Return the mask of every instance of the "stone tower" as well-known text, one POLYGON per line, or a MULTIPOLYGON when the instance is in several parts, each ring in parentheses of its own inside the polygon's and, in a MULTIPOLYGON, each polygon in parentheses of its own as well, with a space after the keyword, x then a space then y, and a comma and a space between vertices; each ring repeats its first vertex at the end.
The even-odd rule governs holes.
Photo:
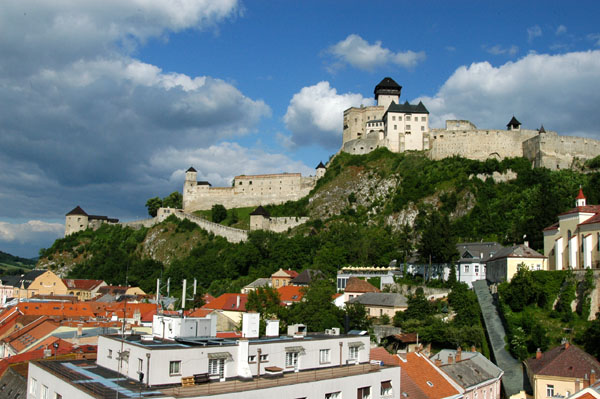
POLYGON ((374 89, 375 98, 378 106, 383 106, 386 110, 393 101, 398 105, 402 87, 396 83, 393 79, 389 77, 385 77, 374 89))
POLYGON ((326 169, 325 165, 321 162, 317 165, 316 170, 316 176, 317 180, 319 179, 325 175, 326 169))
POLYGON ((78 206, 66 214, 65 229, 65 236, 69 235, 76 232, 85 230, 88 228, 89 218, 88 214, 79 206, 78 206))

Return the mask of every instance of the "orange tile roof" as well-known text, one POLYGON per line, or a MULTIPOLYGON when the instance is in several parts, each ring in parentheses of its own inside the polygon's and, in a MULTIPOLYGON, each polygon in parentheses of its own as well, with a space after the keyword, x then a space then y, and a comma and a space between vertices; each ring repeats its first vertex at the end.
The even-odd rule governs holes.
POLYGON ((63 283, 67 286, 68 289, 75 289, 86 290, 90 291, 94 289, 104 282, 103 280, 81 279, 62 279, 63 283))
POLYGON ((347 282, 345 292, 361 293, 374 292, 380 292, 380 290, 368 282, 359 278, 355 277, 350 277, 347 282))
POLYGON ((406 354, 406 358, 401 361, 400 366, 423 393, 430 399, 440 399, 456 395, 460 393, 458 389, 452 385, 449 381, 433 363, 423 355, 412 352, 406 354))
POLYGON ((303 287, 297 286, 284 286, 277 289, 280 297, 281 302, 285 303, 294 302, 298 302, 302 300, 304 293, 303 287))
POLYGON ((75 317, 80 318, 94 318, 95 314, 87 303, 82 302, 76 303, 54 302, 23 302, 17 305, 21 312, 26 315, 43 315, 56 317, 57 316, 67 318, 71 318, 75 317))
POLYGON ((391 354, 383 347, 378 347, 370 349, 370 360, 375 360, 383 362, 386 365, 400 365, 400 361, 399 357, 391 354))
POLYGON ((222 310, 233 311, 245 311, 245 305, 247 301, 247 294, 225 293, 208 303, 201 307, 205 309, 222 310), (237 304, 238 296, 240 304, 238 308, 237 304))
POLYGON ((59 327, 55 322, 49 321, 47 317, 41 317, 37 321, 33 322, 21 329, 13 332, 3 340, 13 348, 16 353, 20 353, 28 347, 46 336, 59 327))
POLYGON ((195 309, 188 314, 189 317, 205 317, 213 312, 215 310, 199 308, 197 309, 195 309))

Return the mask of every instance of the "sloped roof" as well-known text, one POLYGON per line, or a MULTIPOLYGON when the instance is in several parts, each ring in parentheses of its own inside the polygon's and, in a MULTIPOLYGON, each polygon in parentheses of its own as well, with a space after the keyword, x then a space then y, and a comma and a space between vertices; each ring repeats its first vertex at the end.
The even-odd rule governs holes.
POLYGON ((10 275, 8 276, 2 276, 1 275, 0 280, 4 286, 8 286, 17 287, 21 284, 19 284, 21 277, 22 276, 16 275, 10 275))
POLYGON ((390 365, 394 366, 396 365, 400 365, 400 359, 396 356, 389 353, 385 348, 382 347, 370 348, 370 360, 374 360, 378 361, 383 362, 384 365, 390 365))
POLYGON ((7 343, 18 353, 24 350, 28 347, 46 336, 58 328, 58 324, 51 321, 46 316, 42 317, 19 330, 13 332, 2 340, 7 343))
POLYGON ((369 306, 401 307, 408 307, 407 299, 404 295, 396 293, 368 292, 356 297, 349 300, 348 303, 358 303, 369 306))
POLYGON ((303 285, 307 285, 309 284, 316 278, 323 276, 323 274, 320 270, 314 269, 306 269, 301 272, 294 278, 291 281, 292 284, 303 285))
POLYGON ((22 284, 25 289, 29 287, 34 280, 43 274, 47 272, 47 270, 33 270, 24 274, 20 279, 17 286, 20 287, 22 284))
POLYGON ((304 287, 289 285, 278 288, 277 290, 279 294, 281 302, 298 302, 302 300, 304 294, 302 288, 304 287))
POLYGON ((476 259, 486 260, 495 254, 504 247, 498 243, 494 242, 474 242, 472 243, 458 243, 456 246, 460 256, 461 257, 459 261, 462 262, 472 261, 476 259))
POLYGON ((190 317, 205 317, 215 311, 211 309, 209 309, 199 308, 194 310, 187 315, 190 317))
POLYGON ((90 291, 94 289, 100 285, 105 282, 103 280, 83 279, 62 279, 63 283, 67 286, 68 289, 75 289, 86 290, 90 291))
POLYGON ((209 309, 229 311, 246 311, 245 307, 248 297, 246 294, 230 293, 225 293, 220 296, 216 298, 212 301, 201 307, 204 309, 209 309), (237 304, 238 296, 240 304, 238 308, 237 304))
POLYGON ((414 382, 423 393, 430 399, 440 399, 456 395, 461 393, 443 374, 434 364, 421 354, 410 352, 401 357, 402 361, 400 364, 401 367, 414 382))
POLYGON ((558 215, 559 217, 562 216, 571 214, 576 213, 592 213, 594 214, 600 212, 600 205, 587 205, 583 206, 580 206, 572 208, 558 215))
POLYGON ((496 377, 479 367, 474 363, 472 359, 468 359, 455 363, 443 365, 440 368, 455 381, 465 389, 469 388, 487 381, 494 380, 496 377))
POLYGON ((511 119, 507 125, 506 126, 508 127, 517 126, 517 127, 521 125, 521 123, 516 119, 514 115, 513 115, 511 119))
MULTIPOLYGON (((415 105, 411 104, 407 101, 403 104, 397 104, 392 101, 392 102, 386 111, 384 115, 389 112, 408 113, 429 114, 429 112, 421 101, 415 105)), ((384 118, 385 120, 385 115, 384 118)))
POLYGON ((374 91, 375 99, 380 94, 397 94, 399 97, 402 87, 398 84, 390 77, 386 77, 375 87, 374 91))
POLYGON ((96 316, 89 303, 85 302, 70 303, 62 302, 23 302, 18 304, 19 310, 25 315, 42 315, 54 317, 58 316, 64 318, 92 318, 96 316))
POLYGON ((547 227, 543 229, 543 231, 547 231, 558 230, 559 226, 559 222, 557 222, 553 224, 552 225, 547 227))
POLYGON ((272 279, 274 277, 285 277, 287 276, 293 279, 294 278, 298 276, 298 272, 294 271, 295 270, 287 269, 285 270, 280 268, 280 269, 271 275, 272 279))
POLYGON ((559 377, 582 378, 586 375, 589 375, 592 369, 596 371, 596 373, 600 372, 600 364, 595 358, 578 347, 567 343, 554 348, 541 354, 541 359, 532 358, 525 360, 532 375, 543 375, 559 377))
POLYGON ((195 168, 192 167, 194 166, 190 166, 186 171, 187 172, 197 172, 195 168))
POLYGON ((88 216, 88 215, 80 206, 76 206, 76 207, 65 215, 66 216, 75 215, 79 215, 88 216))
POLYGON ((258 278, 244 287, 245 288, 256 288, 270 286, 271 282, 271 278, 258 278))
POLYGON ((360 293, 377 292, 381 291, 365 280, 355 277, 349 277, 346 285, 345 292, 360 293))
POLYGON ((320 162, 315 169, 319 169, 321 168, 326 169, 325 165, 321 162, 320 162))
POLYGON ((250 213, 250 216, 259 215, 259 216, 263 216, 267 218, 271 217, 270 216, 269 212, 263 207, 260 204, 254 211, 250 213))
POLYGON ((499 259, 508 258, 548 258, 543 255, 529 247, 522 244, 504 248, 499 251, 491 258, 487 261, 494 261, 499 259))

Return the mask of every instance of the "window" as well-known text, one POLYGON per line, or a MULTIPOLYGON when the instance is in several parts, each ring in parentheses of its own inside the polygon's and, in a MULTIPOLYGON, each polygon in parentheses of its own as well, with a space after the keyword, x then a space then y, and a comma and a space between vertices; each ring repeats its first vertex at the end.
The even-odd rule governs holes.
POLYGON ((469 271, 469 265, 465 265, 464 268, 465 273, 468 273, 469 271))
POLYGON ((402 121, 402 116, 398 116, 398 120, 401 121, 402 121))
POLYGON ((141 372, 143 371, 143 359, 139 358, 138 359, 138 370, 136 371, 141 372))
POLYGON ((334 392, 325 394, 325 399, 340 399, 342 398, 341 393, 339 390, 338 392, 334 392))
POLYGON ((41 399, 49 399, 48 394, 48 387, 44 385, 42 385, 41 394, 41 399))
POLYGON ((285 365, 287 367, 297 367, 298 363, 298 352, 286 352, 285 365))
POLYGON ((363 388, 358 388, 357 393, 357 399, 369 399, 371 398, 370 391, 371 391, 370 387, 361 387, 363 388))
POLYGON ((392 396, 393 394, 392 388, 391 381, 384 381, 381 383, 381 387, 380 396, 384 397, 388 396, 392 396))
POLYGON ((421 131, 424 131, 425 130, 425 126, 421 126, 421 131))
POLYGON ((554 385, 547 385, 546 388, 546 396, 549 397, 553 397, 554 395, 554 385))
POLYGON ((35 378, 31 378, 30 383, 30 390, 29 392, 34 395, 36 395, 37 391, 37 381, 35 378))
POLYGON ((112 353, 113 353, 112 349, 108 349, 108 353, 107 357, 110 358, 112 358, 112 353))
POLYGON ((219 376, 219 378, 224 378, 224 369, 225 359, 221 358, 222 359, 209 359, 209 374, 215 376, 219 376))
POLYGON ((181 365, 181 361, 170 361, 169 366, 169 374, 172 375, 180 375, 181 373, 180 367, 181 365))
POLYGON ((62 395, 57 393, 55 393, 55 399, 62 399, 62 395))
POLYGON ((358 346, 354 346, 349 348, 349 356, 348 354, 349 360, 358 360, 359 348, 358 346))
POLYGON ((410 130, 411 129, 411 125, 406 125, 406 130, 410 130))
POLYGON ((392 116, 392 121, 395 121, 396 120, 396 116, 392 116))
POLYGON ((269 360, 268 354, 261 354, 260 357, 260 361, 263 362, 268 362, 269 360))
POLYGON ((426 117, 424 116, 422 116, 421 119, 421 121, 424 121, 422 122, 426 121, 426 117))
POLYGON ((407 121, 411 121, 411 116, 409 115, 407 115, 405 120, 407 121))
POLYGON ((475 265, 474 268, 475 273, 479 273, 479 265, 475 265))
POLYGON ((252 363, 256 362, 256 355, 249 355, 248 358, 248 362, 250 363, 252 363))
POLYGON ((394 125, 393 129, 394 127, 394 130, 397 130, 397 125, 394 125))
POLYGON ((330 350, 328 349, 322 349, 319 351, 319 355, 320 363, 322 364, 331 362, 330 361, 330 350))

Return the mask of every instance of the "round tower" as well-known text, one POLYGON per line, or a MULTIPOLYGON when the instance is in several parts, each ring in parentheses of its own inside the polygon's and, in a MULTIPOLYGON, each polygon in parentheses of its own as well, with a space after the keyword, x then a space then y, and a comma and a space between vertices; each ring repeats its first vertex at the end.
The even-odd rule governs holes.
POLYGON ((326 169, 325 165, 321 162, 317 165, 316 170, 316 178, 319 179, 325 175, 326 169))
POLYGON ((383 106, 386 110, 393 100, 398 105, 402 87, 396 83, 391 77, 386 77, 375 87, 374 92, 375 98, 378 106, 383 106))

